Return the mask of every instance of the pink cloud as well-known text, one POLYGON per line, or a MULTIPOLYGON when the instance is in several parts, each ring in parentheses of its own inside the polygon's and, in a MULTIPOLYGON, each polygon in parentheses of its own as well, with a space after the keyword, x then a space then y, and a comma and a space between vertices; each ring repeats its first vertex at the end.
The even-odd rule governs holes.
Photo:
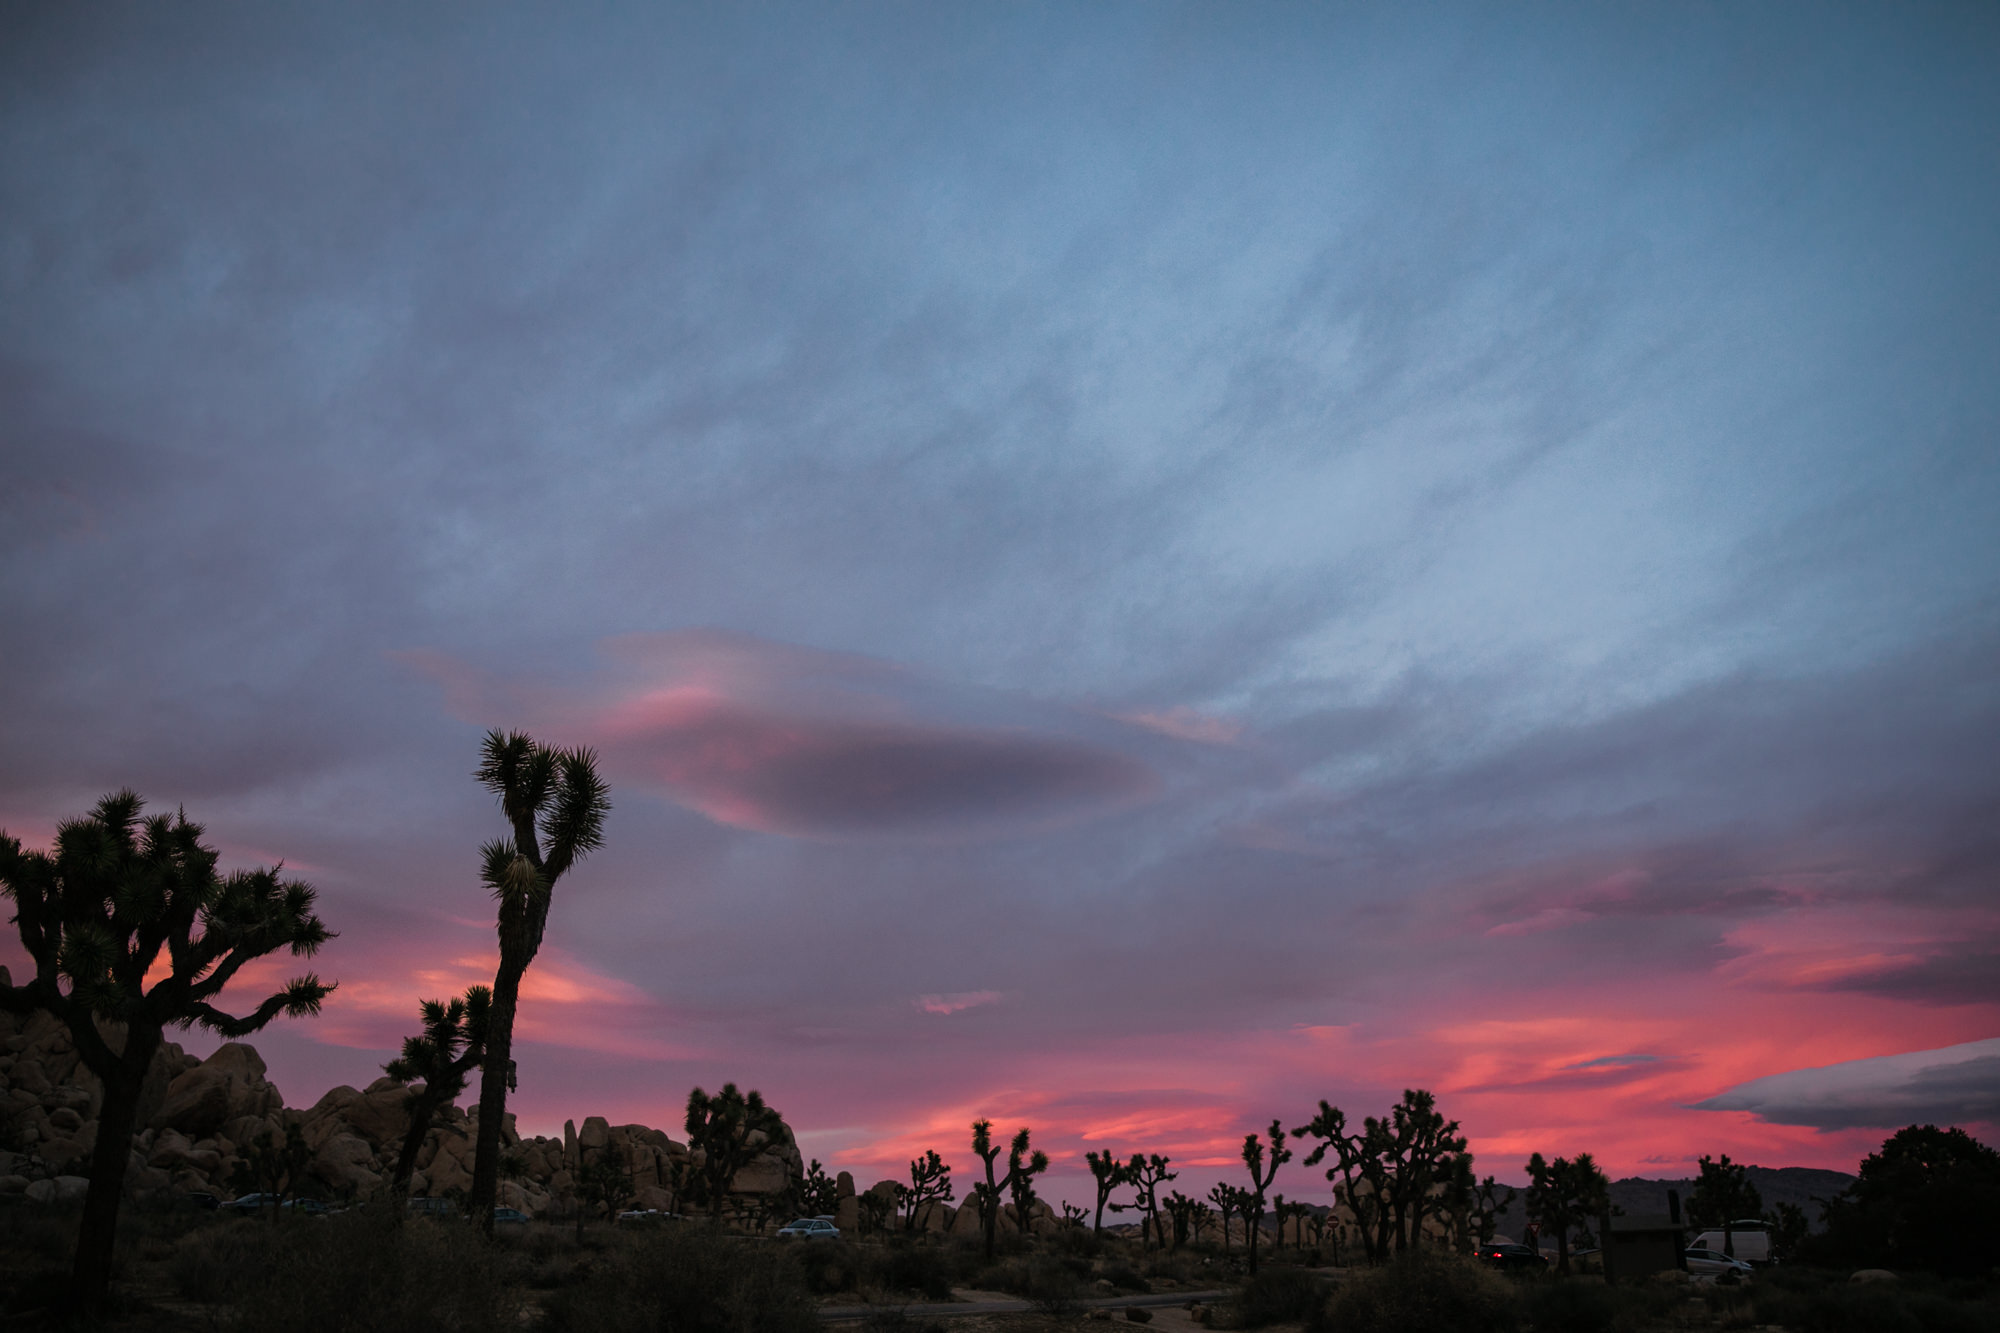
POLYGON ((400 659, 442 683, 453 712, 486 725, 527 725, 555 739, 596 746, 613 778, 649 785, 722 824, 758 831, 824 838, 961 836, 1035 831, 1081 821, 1146 800, 1160 785, 1147 765, 1103 740, 1079 735, 1088 719, 1056 710, 1026 709, 1013 701, 947 693, 885 663, 711 632, 688 632, 620 638, 604 645, 612 670, 594 684, 571 691, 494 680, 435 653, 406 653, 400 659), (1031 716, 987 720, 993 712, 1031 716))

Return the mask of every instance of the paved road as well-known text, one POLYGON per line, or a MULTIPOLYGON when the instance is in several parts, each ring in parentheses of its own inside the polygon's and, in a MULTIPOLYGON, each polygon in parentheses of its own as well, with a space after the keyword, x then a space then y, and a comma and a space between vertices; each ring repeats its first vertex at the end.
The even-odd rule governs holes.
MULTIPOLYGON (((821 1307, 820 1318, 829 1321, 860 1320, 886 1310, 901 1310, 908 1314, 929 1318, 1031 1312, 1037 1307, 1027 1300, 982 1300, 945 1303, 914 1303, 908 1306, 845 1305, 821 1307)), ((1116 1309, 1136 1306, 1157 1308, 1183 1305, 1191 1301, 1211 1303, 1229 1294, 1221 1290, 1183 1291, 1081 1299, 1078 1308, 1102 1307, 1116 1309)))

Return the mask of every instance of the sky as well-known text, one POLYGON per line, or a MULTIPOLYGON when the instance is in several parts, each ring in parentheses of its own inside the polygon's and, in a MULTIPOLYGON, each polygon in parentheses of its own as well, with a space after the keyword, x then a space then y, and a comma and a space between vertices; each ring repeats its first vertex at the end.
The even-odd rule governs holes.
MULTIPOLYGON (((613 797, 604 846, 560 883, 519 1021, 517 1114, 531 1134, 589 1115, 675 1127, 691 1085, 759 1087, 815 1157, 871 1181, 932 1146, 970 1176, 969 1121, 1028 1126, 1057 1159, 1046 1196, 1080 1199, 1084 1150, 1166 1152, 1196 1187, 1233 1175, 1242 1134, 1333 1102, 1359 1117, 1421 1086, 1469 1133, 1481 1170, 1519 1181, 1527 1154, 1591 1152, 1615 1175, 1691 1173, 1696 1155, 1847 1169, 1897 1125, 1927 1119, 2000 1134, 2000 15, 1990 5, 848 5, 12 6, 0 21, 0 825, 32 845, 121 785, 203 823, 230 867, 284 861, 339 935, 312 964, 340 985, 318 1019, 279 1022, 254 1039, 291 1104, 378 1076, 425 999, 490 978, 497 951, 477 851, 503 824, 471 773, 488 727, 596 749, 613 797)), ((231 986, 244 1009, 299 963, 273 959, 231 986)), ((1294 1164, 1276 1188, 1311 1199, 1326 1186, 1294 1164)))

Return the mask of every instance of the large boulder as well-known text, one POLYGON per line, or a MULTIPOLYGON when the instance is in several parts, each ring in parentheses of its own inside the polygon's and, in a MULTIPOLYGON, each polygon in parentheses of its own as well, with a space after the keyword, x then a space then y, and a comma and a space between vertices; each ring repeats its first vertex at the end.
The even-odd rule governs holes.
POLYGON ((382 1176, 374 1169, 376 1164, 373 1151, 367 1142, 355 1135, 342 1132, 329 1137, 315 1155, 311 1171, 337 1194, 347 1198, 369 1194, 382 1183, 382 1176))
POLYGON ((187 1134, 203 1137, 218 1133, 227 1122, 243 1116, 265 1116, 283 1106, 282 1096, 266 1079, 266 1066, 254 1048, 242 1043, 226 1043, 197 1067, 174 1077, 152 1122, 155 1128, 171 1128, 187 1134))

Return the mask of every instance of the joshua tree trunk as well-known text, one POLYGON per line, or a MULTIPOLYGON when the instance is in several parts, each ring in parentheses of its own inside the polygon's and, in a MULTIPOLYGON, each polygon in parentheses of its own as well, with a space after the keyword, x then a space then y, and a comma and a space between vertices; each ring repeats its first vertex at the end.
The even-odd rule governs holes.
POLYGON ((493 1230, 493 1210, 497 1196, 498 1172, 506 1102, 512 1070, 511 1038, 517 1007, 519 985, 527 965, 527 959, 513 960, 503 941, 503 957, 494 987, 482 1072, 473 1179, 470 1201, 477 1223, 489 1236, 493 1230))
POLYGON ((144 1076, 162 1036, 143 1029, 126 1033, 126 1048, 113 1068, 102 1077, 103 1093, 92 1156, 91 1179, 79 1227, 72 1277, 75 1292, 100 1294, 106 1289, 113 1259, 117 1214, 130 1155, 144 1076))

